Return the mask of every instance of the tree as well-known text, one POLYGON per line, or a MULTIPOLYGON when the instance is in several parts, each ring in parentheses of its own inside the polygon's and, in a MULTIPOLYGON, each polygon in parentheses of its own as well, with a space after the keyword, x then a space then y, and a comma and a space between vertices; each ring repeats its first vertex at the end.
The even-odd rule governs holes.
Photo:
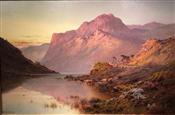
POLYGON ((114 57, 112 57, 112 64, 116 64, 117 63, 117 59, 114 55, 114 57))

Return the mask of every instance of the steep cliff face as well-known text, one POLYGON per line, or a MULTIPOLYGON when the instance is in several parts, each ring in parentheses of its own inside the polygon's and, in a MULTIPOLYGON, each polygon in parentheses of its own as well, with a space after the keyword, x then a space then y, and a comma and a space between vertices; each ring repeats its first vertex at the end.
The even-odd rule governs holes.
POLYGON ((150 39, 145 42, 142 46, 142 48, 139 53, 135 55, 133 59, 131 60, 130 64, 138 65, 153 64, 164 65, 175 60, 175 38, 173 37, 168 39, 162 40, 150 39))
POLYGON ((57 71, 64 72, 68 72, 72 73, 76 72, 81 73, 87 73, 93 65, 95 63, 99 61, 111 61, 111 60, 113 56, 117 56, 124 53, 129 55, 135 53, 140 46, 142 40, 140 40, 136 38, 127 37, 127 32, 128 34, 129 30, 126 25, 124 25, 122 21, 118 18, 115 17, 111 14, 104 14, 99 16, 93 20, 89 22, 85 22, 76 30, 69 31, 65 33, 54 33, 52 36, 51 44, 48 51, 45 56, 41 62, 43 64, 49 68, 50 68, 57 71))

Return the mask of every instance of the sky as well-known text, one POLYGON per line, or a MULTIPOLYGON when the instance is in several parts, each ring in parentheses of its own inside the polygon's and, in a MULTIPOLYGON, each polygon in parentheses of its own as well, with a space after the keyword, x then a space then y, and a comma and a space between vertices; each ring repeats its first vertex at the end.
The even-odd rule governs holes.
POLYGON ((113 1, 115 0, 109 1, 101 1, 96 1, 0 1, 1 8, 0 11, 1 15, 0 22, 1 29, 0 36, 15 44, 35 44, 48 43, 50 42, 52 33, 58 32, 64 32, 69 30, 76 29, 80 26, 83 21, 89 21, 93 19, 99 15, 106 13, 111 13, 122 20, 126 24, 143 24, 154 21, 164 23, 175 23, 175 0, 158 0, 154 1, 148 0, 125 0, 121 1, 119 0, 113 1))

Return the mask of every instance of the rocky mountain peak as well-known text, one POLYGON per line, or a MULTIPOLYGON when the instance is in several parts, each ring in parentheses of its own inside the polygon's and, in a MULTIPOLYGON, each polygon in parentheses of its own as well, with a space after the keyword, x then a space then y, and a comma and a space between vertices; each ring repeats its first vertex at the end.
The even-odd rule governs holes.
POLYGON ((95 19, 89 22, 85 22, 77 29, 79 30, 77 30, 80 36, 88 36, 94 33, 95 31, 99 29, 105 32, 111 33, 111 34, 122 31, 127 31, 128 29, 126 25, 122 22, 122 20, 116 17, 112 14, 104 14, 97 16, 95 19))
MULTIPOLYGON (((113 19, 117 18, 112 14, 102 14, 98 16, 94 19, 97 20, 99 19, 100 20, 104 20, 107 19, 105 20, 113 19)), ((118 19, 119 19, 119 18, 118 17, 118 19)))

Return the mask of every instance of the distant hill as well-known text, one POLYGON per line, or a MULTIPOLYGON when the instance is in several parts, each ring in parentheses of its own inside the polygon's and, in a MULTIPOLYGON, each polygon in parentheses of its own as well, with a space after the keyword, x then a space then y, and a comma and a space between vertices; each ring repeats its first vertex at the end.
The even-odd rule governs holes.
POLYGON ((49 43, 47 43, 39 45, 35 46, 31 46, 33 45, 23 48, 20 49, 25 57, 33 61, 34 62, 40 62, 42 58, 43 58, 47 51, 49 47, 49 43))
POLYGON ((161 27, 165 26, 167 24, 164 24, 156 22, 149 22, 151 23, 147 23, 143 25, 127 25, 128 28, 133 29, 140 29, 151 30, 161 27))
POLYGON ((165 39, 172 36, 175 36, 175 25, 174 23, 170 24, 164 24, 156 22, 152 22, 142 25, 127 25, 128 28, 132 30, 130 31, 133 31, 133 34, 135 34, 141 39, 148 40, 146 39, 150 38, 165 39))

